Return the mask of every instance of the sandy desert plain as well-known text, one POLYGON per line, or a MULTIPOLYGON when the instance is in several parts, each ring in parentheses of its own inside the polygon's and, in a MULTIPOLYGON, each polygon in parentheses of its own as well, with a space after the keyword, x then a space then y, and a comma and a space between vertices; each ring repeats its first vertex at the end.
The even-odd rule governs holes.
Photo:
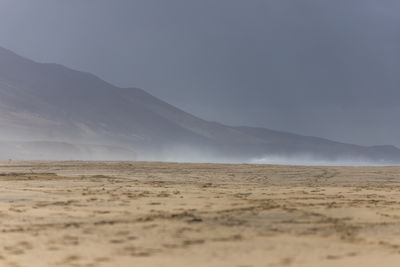
POLYGON ((282 266, 400 266, 400 167, 305 167, 299 166, 159 163, 131 162, 2 162, 0 168, 0 266, 11 267, 80 266, 84 267, 99 266, 230 266, 235 267, 282 266))

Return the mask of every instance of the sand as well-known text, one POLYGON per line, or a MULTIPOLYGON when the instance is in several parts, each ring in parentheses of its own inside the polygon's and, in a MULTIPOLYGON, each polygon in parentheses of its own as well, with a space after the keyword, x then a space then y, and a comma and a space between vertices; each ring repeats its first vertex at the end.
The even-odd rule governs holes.
POLYGON ((12 267, 23 266, 31 267, 62 266, 175 266, 231 266, 235 267, 270 266, 400 266, 400 167, 307 167, 260 165, 237 165, 109 162, 2 162, 0 168, 0 266, 12 267))

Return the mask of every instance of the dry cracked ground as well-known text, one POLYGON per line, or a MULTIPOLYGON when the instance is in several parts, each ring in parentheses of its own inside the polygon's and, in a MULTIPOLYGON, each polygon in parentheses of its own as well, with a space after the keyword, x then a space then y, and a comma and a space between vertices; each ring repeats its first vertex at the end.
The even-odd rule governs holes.
POLYGON ((2 162, 0 168, 0 266, 13 267, 73 266, 79 267, 116 266, 221 266, 244 267, 269 266, 400 266, 400 167, 307 167, 291 166, 191 164, 129 162, 2 162))

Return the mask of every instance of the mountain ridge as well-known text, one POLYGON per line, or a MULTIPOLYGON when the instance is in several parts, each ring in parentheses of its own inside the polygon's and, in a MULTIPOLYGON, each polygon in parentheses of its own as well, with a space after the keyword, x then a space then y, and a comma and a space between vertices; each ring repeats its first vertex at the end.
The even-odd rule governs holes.
POLYGON ((122 147, 136 152, 138 159, 151 160, 165 160, 177 158, 196 161, 196 157, 209 158, 211 162, 217 159, 244 162, 265 156, 300 157, 306 154, 313 158, 332 160, 355 158, 373 162, 400 162, 400 150, 393 146, 362 146, 343 143, 317 137, 305 136, 263 128, 240 126, 228 126, 220 123, 206 121, 171 105, 141 89, 135 88, 119 88, 89 73, 73 70, 62 65, 53 63, 39 63, 22 57, 9 50, 0 47, 0 140, 61 142, 122 147))

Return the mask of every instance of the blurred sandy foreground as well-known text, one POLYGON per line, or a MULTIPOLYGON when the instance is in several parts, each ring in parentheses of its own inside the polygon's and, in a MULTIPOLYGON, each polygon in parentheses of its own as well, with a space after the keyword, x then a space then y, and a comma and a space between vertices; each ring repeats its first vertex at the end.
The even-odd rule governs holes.
POLYGON ((23 266, 80 266, 85 267, 96 266, 231 266, 235 267, 272 266, 400 266, 400 167, 299 167, 291 166, 198 164, 95 162, 16 162, 0 164, 0 266, 12 267, 23 266))

